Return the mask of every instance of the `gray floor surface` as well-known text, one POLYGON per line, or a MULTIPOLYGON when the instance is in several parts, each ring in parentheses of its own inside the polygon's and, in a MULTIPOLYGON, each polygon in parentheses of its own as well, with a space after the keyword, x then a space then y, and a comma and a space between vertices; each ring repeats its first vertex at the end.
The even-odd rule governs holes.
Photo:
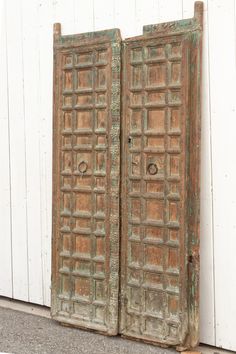
MULTIPOLYGON (((14 310, 8 308, 0 307, 0 353, 23 354, 46 354, 50 353, 77 354, 171 354, 178 353, 173 349, 164 349, 150 345, 129 340, 119 337, 109 337, 94 333, 77 329, 62 326, 49 318, 34 315, 14 310)), ((214 347, 200 346, 198 350, 203 354, 226 354, 227 352, 214 347)))
POLYGON ((109 337, 86 331, 65 327, 50 319, 24 313, 0 307, 0 352, 19 354, 47 353, 84 354, 172 354, 177 352, 175 350, 163 349, 153 346, 117 337, 109 337))

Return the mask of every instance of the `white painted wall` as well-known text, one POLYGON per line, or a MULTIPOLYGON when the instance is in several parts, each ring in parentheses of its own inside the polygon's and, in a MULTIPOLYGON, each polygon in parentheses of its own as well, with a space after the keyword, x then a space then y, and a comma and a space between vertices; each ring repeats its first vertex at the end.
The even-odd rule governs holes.
MULTIPOLYGON (((143 25, 147 24, 192 17, 194 0, 15 0, 0 0, 0 158, 1 164, 0 189, 0 295, 40 304, 50 306, 51 210, 52 148, 52 26, 54 22, 61 22, 63 34, 84 32, 117 27, 121 29, 123 38, 141 34, 143 25)), ((204 24, 203 77, 203 92, 201 180, 201 342, 219 346, 236 351, 236 278, 235 274, 236 266, 236 134, 236 0, 205 0, 204 24)))

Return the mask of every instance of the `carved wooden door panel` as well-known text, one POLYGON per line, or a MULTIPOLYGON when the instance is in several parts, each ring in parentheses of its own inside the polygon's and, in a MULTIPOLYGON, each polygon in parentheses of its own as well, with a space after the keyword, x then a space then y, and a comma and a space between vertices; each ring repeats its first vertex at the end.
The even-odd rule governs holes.
POLYGON ((199 201, 199 122, 200 113, 199 106, 201 19, 202 4, 196 4, 195 19, 144 27, 144 35, 123 41, 123 59, 122 63, 123 81, 123 96, 122 130, 123 134, 122 153, 122 182, 121 280, 121 312, 120 333, 126 336, 169 345, 188 347, 196 345, 198 340, 198 283, 199 251, 198 247, 199 201))
POLYGON ((198 343, 199 323, 199 173, 200 125, 200 102, 202 3, 195 3, 195 16, 191 19, 156 25, 144 26, 144 35, 125 40, 122 44, 118 29, 67 36, 61 36, 59 23, 54 26, 54 101, 53 192, 52 317, 61 323, 95 330, 110 335, 117 334, 181 349, 194 346, 198 343), (122 118, 120 122, 120 107, 122 101, 122 118), (122 61, 122 83, 120 74, 122 61), (120 138, 120 124, 122 133, 120 138))
POLYGON ((120 164, 119 141, 120 117, 120 35, 119 30, 104 31, 72 36, 60 36, 60 24, 55 24, 54 29, 54 151, 53 160, 54 166, 53 179, 53 239, 52 292, 52 316, 60 322, 96 330, 113 335, 117 333, 118 315, 119 226, 119 168, 120 164))

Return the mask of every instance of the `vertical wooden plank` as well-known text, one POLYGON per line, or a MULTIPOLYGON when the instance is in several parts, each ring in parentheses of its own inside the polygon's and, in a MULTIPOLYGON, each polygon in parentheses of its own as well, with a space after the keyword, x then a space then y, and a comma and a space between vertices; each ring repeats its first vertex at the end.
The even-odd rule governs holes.
POLYGON ((11 238, 11 216, 10 183, 9 148, 9 137, 8 102, 8 88, 7 65, 6 36, 5 2, 1 1, 0 6, 0 49, 1 47, 0 56, 0 75, 1 79, 0 88, 0 156, 1 165, 0 198, 0 243, 1 244, 0 251, 0 295, 3 296, 12 297, 12 271, 11 238))
MULTIPOLYGON (((70 34, 74 33, 74 24, 75 8, 75 4, 76 2, 80 4, 80 8, 82 5, 81 1, 69 0, 57 0, 52 2, 53 8, 53 13, 54 23, 58 22, 62 24, 64 33, 70 34)), ((87 15, 86 13, 86 17, 87 19, 87 15)))
POLYGON ((27 234, 26 183, 26 170, 25 147, 25 121, 24 110, 23 71, 22 42, 21 1, 14 2, 6 1, 6 19, 7 41, 8 72, 9 98, 9 116, 10 138, 10 146, 11 192, 12 216, 12 248, 13 270, 13 297, 21 300, 28 301, 28 260, 27 234))
POLYGON ((39 63, 38 40, 38 0, 22 0, 22 24, 23 46, 23 62, 24 84, 25 121, 26 169, 27 199, 28 255, 29 279, 29 301, 34 303, 43 304, 42 260, 41 253, 42 253, 41 236, 41 214, 40 191, 40 168, 39 113, 39 63))
POLYGON ((40 149, 41 187, 41 213, 42 235, 42 251, 43 273, 43 289, 44 305, 50 306, 51 266, 51 220, 52 182, 52 91, 52 87, 53 49, 53 12, 52 1, 42 0, 44 1, 40 1, 39 12, 39 58, 40 81, 39 83, 40 127, 40 149))
POLYGON ((169 21, 182 19, 183 15, 182 0, 159 0, 159 18, 160 22, 164 22, 169 21))
POLYGON ((236 68, 235 64, 236 60, 235 41, 235 4, 234 0, 225 1, 221 0, 208 0, 209 16, 209 41, 210 79, 212 126, 212 155, 213 177, 213 205, 214 211, 213 222, 214 226, 215 292, 216 330, 216 345, 232 350, 236 351, 236 338, 235 334, 236 322, 236 309, 235 305, 236 291, 236 279, 235 275, 236 263, 235 251, 236 247, 236 240, 235 236, 236 224, 236 186, 235 182, 236 178, 236 171, 235 167, 236 163, 235 153, 236 145, 235 140, 236 118, 236 68))
POLYGON ((145 25, 159 22, 159 2, 156 0, 136 0, 136 7, 135 18, 136 28, 137 34, 142 34, 143 25, 145 25))
MULTIPOLYGON (((93 0, 86 0, 86 2, 83 2, 75 0, 74 5, 74 33, 81 33, 91 31, 95 30, 94 29, 94 15, 93 0)), ((64 34, 64 28, 62 25, 62 30, 64 34)))
POLYGON ((115 5, 114 1, 100 0, 98 1, 94 1, 93 9, 94 13, 94 31, 106 29, 115 27, 115 20, 114 22, 115 16, 115 5))
MULTIPOLYGON (((200 212, 201 216, 200 227, 200 251, 201 255, 200 270, 200 342, 208 344, 215 345, 215 331, 214 294, 214 257, 213 250, 212 199, 212 167, 211 163, 212 158, 211 147, 211 124, 210 101, 209 78, 209 62, 208 57, 209 53, 208 34, 208 15, 207 0, 204 3, 204 14, 203 18, 204 22, 203 27, 203 41, 202 86, 202 110, 201 133, 201 205, 200 212)), ((183 0, 183 14, 184 18, 189 18, 193 16, 194 0, 183 0)))
POLYGON ((135 21, 136 17, 136 2, 135 0, 123 1, 115 0, 115 11, 114 9, 115 16, 114 14, 115 20, 115 27, 121 29, 122 38, 124 39, 124 38, 133 36, 137 35, 137 30, 135 21))

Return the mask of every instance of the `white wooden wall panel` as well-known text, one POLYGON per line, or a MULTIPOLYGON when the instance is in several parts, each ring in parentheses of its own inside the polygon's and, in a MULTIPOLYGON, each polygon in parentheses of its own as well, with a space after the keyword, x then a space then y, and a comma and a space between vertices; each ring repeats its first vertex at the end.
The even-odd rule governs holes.
POLYGON ((39 119, 39 74, 38 41, 38 7, 36 1, 26 0, 22 2, 22 13, 23 65, 24 81, 23 90, 24 97, 25 133, 25 144, 26 166, 26 193, 27 205, 28 257, 29 285, 28 283, 29 301, 35 303, 43 303, 42 270, 42 262, 41 257, 42 253, 41 236, 41 220, 40 215, 41 211, 40 198, 40 139, 39 128, 40 124, 39 119))
MULTIPOLYGON (((194 0, 32 0, 0 0, 0 155, 2 171, 0 178, 0 295, 50 306, 51 247, 52 111, 52 28, 54 22, 61 22, 63 34, 85 32, 116 27, 120 28, 123 38, 142 34, 142 25, 191 17, 193 13, 194 0)), ((201 342, 219 346, 236 351, 236 339, 235 335, 236 321, 236 279, 235 275, 236 263, 235 251, 236 247, 236 178, 235 159, 236 141, 235 137, 236 107, 236 0, 205 0, 203 50, 202 129, 201 178, 201 342)))
POLYGON ((6 30, 6 19, 5 15, 6 11, 5 4, 2 0, 0 3, 0 43, 1 47, 0 60, 0 132, 0 158, 1 164, 0 187, 0 245, 1 243, 0 252, 0 293, 4 296, 12 297, 12 259, 11 236, 11 205, 10 182, 10 171, 9 148, 9 126, 8 103, 8 82, 7 63, 6 30))
POLYGON ((235 255, 236 245, 236 158, 235 150, 236 146, 236 56, 235 0, 224 1, 218 0, 208 0, 209 38, 209 58, 210 92, 212 123, 212 159, 213 181, 213 207, 214 213, 213 217, 214 233, 214 263, 215 285, 215 305, 216 345, 226 347, 232 350, 236 350, 236 337, 235 333, 236 325, 236 307, 235 303, 236 295, 236 278, 235 274, 236 266, 236 259, 235 255))
POLYGON ((25 111, 24 88, 23 53, 22 16, 21 1, 6 1, 6 22, 8 71, 7 69, 8 79, 8 97, 10 150, 11 190, 11 227, 12 257, 12 271, 13 297, 22 300, 29 301, 28 245, 28 233, 27 210, 26 160, 25 111))

